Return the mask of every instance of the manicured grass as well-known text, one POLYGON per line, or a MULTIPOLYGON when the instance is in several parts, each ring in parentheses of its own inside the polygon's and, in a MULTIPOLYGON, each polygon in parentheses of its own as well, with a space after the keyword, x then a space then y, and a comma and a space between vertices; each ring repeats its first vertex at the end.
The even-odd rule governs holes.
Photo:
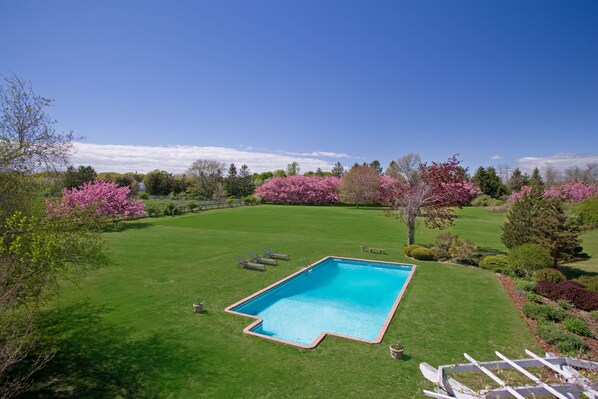
MULTIPOLYGON (((334 207, 272 206, 262 205, 135 221, 127 224, 122 231, 105 234, 114 262, 109 266, 63 283, 60 296, 49 305, 44 319, 48 329, 47 344, 60 349, 51 364, 37 378, 31 398, 50 394, 59 397, 283 398, 352 397, 399 398, 423 397, 421 390, 434 388, 420 374, 418 364, 425 361, 435 366, 463 361, 463 351, 483 360, 494 359, 496 350, 517 358, 527 348, 542 353, 494 274, 480 269, 421 261, 381 345, 371 345, 329 336, 315 350, 302 350, 242 334, 251 319, 224 313, 223 308, 298 270, 301 257, 314 261, 329 255, 407 262, 402 253, 407 231, 398 221, 385 217, 380 209, 334 207), (292 259, 264 272, 237 269, 234 258, 265 247, 291 254, 292 259), (402 361, 391 360, 387 345, 400 337, 407 350, 402 361), (387 249, 388 255, 361 253, 360 244, 387 249), (206 301, 206 314, 194 314, 191 305, 196 300, 206 301), (60 382, 45 388, 41 383, 56 376, 60 382)), ((473 208, 461 210, 454 229, 460 236, 497 251, 504 250, 495 236, 504 216, 473 208)), ((438 232, 419 227, 417 241, 431 243, 438 232)))

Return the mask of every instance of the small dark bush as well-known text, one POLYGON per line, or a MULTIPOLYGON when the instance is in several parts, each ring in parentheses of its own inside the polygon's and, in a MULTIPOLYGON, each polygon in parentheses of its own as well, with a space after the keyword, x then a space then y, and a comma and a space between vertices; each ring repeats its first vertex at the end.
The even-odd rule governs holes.
POLYGON ((404 254, 409 257, 412 257, 412 251, 417 248, 424 248, 420 245, 416 244, 412 244, 405 247, 404 254))
POLYGON ((479 264, 481 268, 495 272, 503 273, 509 271, 510 269, 508 256, 504 255, 496 255, 494 256, 487 256, 482 259, 479 264))
POLYGON ((527 303, 522 306, 523 313, 528 317, 535 320, 539 320, 562 321, 567 316, 567 312, 562 309, 545 304, 527 303))
POLYGON ((591 338, 593 335, 585 320, 579 317, 573 317, 571 316, 564 319, 563 324, 565 328, 569 331, 578 335, 586 336, 591 338))
POLYGON ((579 309, 587 311, 598 310, 598 293, 586 289, 578 283, 571 281, 567 281, 556 283, 548 281, 539 281, 536 286, 536 292, 552 300, 556 301, 560 299, 566 299, 579 309))
POLYGON ((537 282, 524 279, 517 279, 515 280, 516 288, 521 291, 534 292, 535 292, 536 288, 536 283, 537 282))
POLYGON ((417 259, 418 260, 423 260, 425 261, 434 260, 434 253, 431 249, 422 247, 418 248, 415 248, 411 253, 413 258, 417 259))
POLYGON ((548 343, 554 345, 562 352, 569 354, 575 354, 585 352, 588 347, 587 343, 582 339, 570 332, 566 331, 556 324, 548 322, 539 323, 536 331, 541 338, 548 343))
POLYGON ((598 276, 589 276, 585 275, 580 277, 575 280, 575 281, 579 283, 589 290, 591 291, 598 292, 598 276))
POLYGON ((528 275, 539 269, 551 267, 550 266, 552 262, 548 250, 536 244, 523 244, 523 245, 512 248, 509 253, 509 261, 511 266, 516 272, 528 275))
POLYGON ((545 268, 537 270, 533 273, 533 279, 536 281, 542 281, 546 280, 547 281, 558 282, 566 280, 566 276, 561 272, 553 268, 545 268))

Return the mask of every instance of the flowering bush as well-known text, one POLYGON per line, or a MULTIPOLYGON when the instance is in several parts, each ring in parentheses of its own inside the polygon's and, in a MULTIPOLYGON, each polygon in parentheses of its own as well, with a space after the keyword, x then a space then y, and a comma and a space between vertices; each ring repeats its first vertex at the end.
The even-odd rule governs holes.
POLYGON ((525 196, 532 193, 532 187, 525 185, 527 186, 522 186, 520 190, 512 193, 507 200, 507 203, 510 204, 514 203, 520 200, 525 196))
POLYGON ((302 176, 290 176, 288 177, 276 177, 256 189, 256 194, 267 202, 283 204, 297 204, 320 205, 338 203, 340 198, 336 190, 340 183, 340 179, 336 177, 302 176))
POLYGON ((582 183, 580 182, 574 182, 572 183, 566 183, 558 186, 554 186, 546 190, 544 193, 544 198, 558 198, 567 201, 580 202, 592 197, 598 195, 598 185, 582 183))
POLYGON ((49 216, 68 216, 79 213, 81 211, 87 211, 93 218, 100 219, 105 217, 112 218, 125 218, 141 216, 145 216, 144 206, 142 201, 129 200, 128 196, 130 191, 129 186, 120 187, 115 183, 103 180, 87 183, 79 187, 69 190, 63 188, 62 199, 53 202, 46 200, 46 211, 49 216))

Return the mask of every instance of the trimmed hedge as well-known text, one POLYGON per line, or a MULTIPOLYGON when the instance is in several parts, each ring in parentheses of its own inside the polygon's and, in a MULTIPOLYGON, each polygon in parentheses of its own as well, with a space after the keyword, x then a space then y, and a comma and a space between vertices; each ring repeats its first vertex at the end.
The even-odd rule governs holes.
POLYGON ((501 273, 510 271, 509 258, 507 255, 497 255, 493 256, 485 256, 479 264, 480 268, 492 271, 501 273))
POLYGON ((424 248, 423 246, 416 244, 412 244, 407 246, 406 245, 404 252, 405 256, 412 257, 412 251, 415 249, 420 248, 424 248))
POLYGON ((423 261, 435 260, 434 251, 428 248, 422 247, 418 248, 415 248, 415 249, 411 251, 411 256, 414 258, 418 260, 425 260, 423 261))
POLYGON ((533 279, 536 281, 547 281, 558 282, 566 280, 566 276, 561 272, 553 268, 545 268, 537 270, 533 273, 533 279))
POLYGON ((573 281, 566 281, 557 283, 549 281, 539 281, 536 285, 536 292, 552 300, 557 301, 560 299, 566 299, 579 309, 587 311, 598 310, 598 293, 587 290, 581 285, 573 281))

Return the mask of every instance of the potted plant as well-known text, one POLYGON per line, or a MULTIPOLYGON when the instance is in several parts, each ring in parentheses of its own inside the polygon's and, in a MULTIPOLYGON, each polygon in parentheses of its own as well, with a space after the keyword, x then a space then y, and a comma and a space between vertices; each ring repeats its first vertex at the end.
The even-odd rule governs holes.
POLYGON ((200 301, 197 301, 197 302, 193 304, 194 311, 197 313, 202 313, 204 309, 204 303, 200 301))
POLYGON ((396 342, 390 345, 390 354, 393 359, 399 359, 403 356, 404 350, 404 348, 399 339, 396 342))

